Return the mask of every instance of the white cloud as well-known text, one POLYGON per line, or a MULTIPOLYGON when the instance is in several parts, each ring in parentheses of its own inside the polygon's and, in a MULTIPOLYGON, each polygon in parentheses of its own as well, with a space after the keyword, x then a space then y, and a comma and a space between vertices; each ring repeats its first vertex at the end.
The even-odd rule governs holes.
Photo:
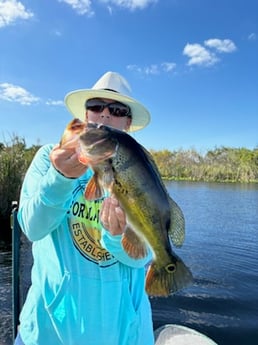
MULTIPOLYGON (((98 2, 106 5, 109 12, 111 15, 113 12, 113 6, 114 6, 131 10, 143 9, 147 7, 152 4, 154 4, 159 0, 98 0, 98 2)), ((80 15, 85 15, 90 16, 94 15, 94 11, 92 7, 92 2, 94 1, 88 0, 59 0, 57 1, 65 3, 70 6, 80 15)))
POLYGON ((136 71, 134 72, 142 73, 142 68, 140 68, 140 67, 136 65, 130 65, 132 64, 128 65, 127 64, 126 68, 131 71, 136 71))
POLYGON ((131 10, 142 9, 146 8, 147 7, 152 4, 154 4, 159 0, 99 0, 100 2, 109 4, 110 5, 114 5, 118 7, 126 8, 131 10))
POLYGON ((113 10, 111 6, 107 6, 108 11, 111 16, 113 14, 113 10))
POLYGON ((86 15, 90 16, 94 15, 94 11, 92 9, 92 1, 90 0, 59 0, 59 2, 62 2, 67 4, 73 8, 79 15, 86 15))
POLYGON ((185 47, 184 46, 183 54, 189 57, 188 63, 187 63, 189 66, 194 65, 200 65, 209 66, 213 65, 220 60, 215 56, 215 54, 211 52, 201 45, 196 43, 195 44, 191 44, 187 43, 185 47))
POLYGON ((8 83, 1 83, 0 86, 0 99, 5 100, 3 101, 15 102, 19 103, 23 105, 30 105, 30 104, 39 102, 41 100, 37 97, 36 97, 22 87, 18 86, 8 83))
POLYGON ((153 64, 144 68, 144 73, 147 75, 155 75, 159 74, 159 67, 157 65, 153 64))
POLYGON ((48 99, 50 100, 46 101, 46 105, 55 106, 64 106, 64 102, 61 100, 54 100, 48 99))
MULTIPOLYGON (((0 100, 2 100, 10 102, 15 102, 24 105, 30 105, 36 103, 42 103, 42 99, 39 99, 41 98, 35 96, 25 89, 19 86, 8 83, 0 83, 0 100)), ((64 106, 64 102, 61 100, 54 100, 50 99, 45 102, 46 105, 51 106, 64 106)))
POLYGON ((141 67, 137 65, 127 65, 127 69, 138 73, 140 74, 149 75, 157 75, 163 72, 169 73, 173 71, 176 67, 176 64, 172 62, 164 62, 160 64, 153 64, 149 66, 141 67))
POLYGON ((152 65, 143 67, 141 67, 137 65, 127 65, 127 67, 126 67, 128 70, 136 72, 140 74, 148 75, 153 74, 151 75, 159 74, 159 70, 157 65, 153 64, 152 65))
POLYGON ((54 31, 53 29, 51 33, 55 36, 60 37, 62 36, 62 32, 60 30, 56 29, 54 29, 54 31))
POLYGON ((189 59, 187 63, 189 66, 194 65, 207 66, 205 67, 211 66, 215 64, 221 60, 216 54, 226 53, 230 53, 234 52, 237 48, 233 41, 229 39, 222 39, 224 40, 214 38, 210 39, 204 41, 204 45, 197 43, 191 44, 187 43, 183 50, 183 55, 187 55, 189 59))
POLYGON ((174 70, 176 67, 176 63, 170 62, 165 62, 161 64, 161 68, 166 72, 170 72, 174 70))
POLYGON ((216 50, 221 53, 230 53, 236 50, 236 46, 235 46, 234 42, 229 39, 223 39, 225 40, 218 39, 214 38, 216 39, 211 39, 204 41, 204 45, 205 45, 210 48, 214 48, 216 50))
POLYGON ((248 40, 252 41, 256 40, 257 36, 255 33, 251 33, 248 37, 248 40))
POLYGON ((17 19, 22 19, 26 20, 34 16, 34 14, 30 11, 25 9, 24 5, 20 2, 15 0, 1 0, 0 3, 0 28, 3 27, 7 26, 14 23, 17 19))

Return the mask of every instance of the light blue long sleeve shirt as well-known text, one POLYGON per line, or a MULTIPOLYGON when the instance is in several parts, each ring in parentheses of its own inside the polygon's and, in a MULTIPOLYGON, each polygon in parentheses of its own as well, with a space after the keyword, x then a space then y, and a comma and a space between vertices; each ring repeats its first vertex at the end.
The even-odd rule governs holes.
POLYGON ((113 236, 100 226, 99 215, 102 200, 86 202, 83 194, 85 186, 92 175, 90 168, 82 177, 75 179, 70 179, 63 176, 51 165, 49 155, 54 145, 46 145, 39 150, 26 174, 21 193, 18 217, 22 230, 33 243, 32 248, 34 261, 32 271, 32 284, 20 316, 20 335, 25 345, 150 345, 154 345, 150 303, 145 291, 145 266, 151 259, 151 252, 145 258, 137 260, 130 258, 124 250, 121 244, 121 235, 113 236))

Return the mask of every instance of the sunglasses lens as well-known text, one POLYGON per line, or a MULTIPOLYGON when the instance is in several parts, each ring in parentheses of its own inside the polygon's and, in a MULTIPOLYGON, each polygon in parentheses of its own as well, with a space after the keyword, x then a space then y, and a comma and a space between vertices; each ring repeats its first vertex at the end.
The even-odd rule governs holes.
POLYGON ((118 117, 124 117, 129 115, 130 111, 128 107, 124 105, 116 103, 112 104, 111 103, 108 107, 111 115, 118 117))
POLYGON ((90 105, 86 107, 88 108, 87 109, 92 111, 98 113, 102 112, 104 108, 104 106, 100 105, 90 105))
POLYGON ((121 117, 130 116, 130 109, 128 106, 118 102, 108 103, 104 102, 100 100, 95 99, 91 99, 86 102, 86 109, 94 112, 98 113, 102 112, 105 108, 108 108, 111 115, 117 117, 121 117))
POLYGON ((86 109, 97 113, 102 112, 105 106, 105 103, 97 100, 91 99, 86 102, 86 109))

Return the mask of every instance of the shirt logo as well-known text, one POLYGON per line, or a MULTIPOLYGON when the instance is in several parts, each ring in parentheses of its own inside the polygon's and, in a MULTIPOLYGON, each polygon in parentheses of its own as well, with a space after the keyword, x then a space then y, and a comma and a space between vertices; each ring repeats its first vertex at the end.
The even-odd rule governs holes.
POLYGON ((82 190, 78 188, 74 193, 74 197, 69 214, 69 227, 73 242, 78 251, 87 259, 97 264, 102 267, 109 267, 117 262, 113 255, 108 252, 105 248, 103 248, 100 242, 101 238, 101 225, 99 219, 100 210, 102 203, 102 199, 91 201, 85 200, 82 190))

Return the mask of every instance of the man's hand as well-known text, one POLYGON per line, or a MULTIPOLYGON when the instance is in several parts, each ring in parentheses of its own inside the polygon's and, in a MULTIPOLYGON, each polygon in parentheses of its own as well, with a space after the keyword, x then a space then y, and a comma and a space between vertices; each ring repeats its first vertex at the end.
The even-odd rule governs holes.
POLYGON ((77 154, 75 149, 73 148, 63 148, 59 145, 54 148, 50 154, 50 159, 52 163, 56 170, 66 177, 71 178, 76 178, 80 176, 87 170, 87 166, 79 162, 77 154))
POLYGON ((121 208, 117 199, 113 196, 106 198, 103 202, 100 214, 100 220, 106 230, 107 230, 113 235, 118 235, 122 234, 125 228, 126 224, 126 218, 125 213, 122 208, 121 208))

